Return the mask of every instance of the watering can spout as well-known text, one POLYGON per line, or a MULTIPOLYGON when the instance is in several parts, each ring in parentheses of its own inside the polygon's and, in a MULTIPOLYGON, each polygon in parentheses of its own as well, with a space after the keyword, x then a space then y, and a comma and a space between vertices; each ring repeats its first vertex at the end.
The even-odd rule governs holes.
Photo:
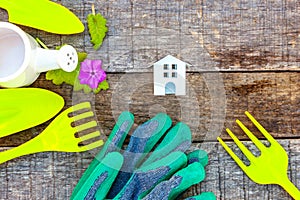
MULTIPOLYGON (((27 34, 21 29, 15 25, 7 22, 0 22, 0 51, 1 55, 0 64, 0 86, 5 87, 20 87, 32 84, 38 77, 41 72, 45 72, 50 70, 61 69, 67 72, 71 72, 75 70, 78 63, 78 55, 75 49, 71 45, 66 45, 60 48, 60 50, 48 50, 40 48, 34 38, 27 34)), ((1 1, 0 5, 4 2, 1 1)))
POLYGON ((75 70, 77 66, 78 62, 78 56, 76 51, 73 47, 69 45, 65 45, 59 50, 51 50, 39 48, 36 49, 35 59, 33 59, 33 65, 38 73, 44 72, 52 70, 61 69, 67 72, 71 72, 75 70))

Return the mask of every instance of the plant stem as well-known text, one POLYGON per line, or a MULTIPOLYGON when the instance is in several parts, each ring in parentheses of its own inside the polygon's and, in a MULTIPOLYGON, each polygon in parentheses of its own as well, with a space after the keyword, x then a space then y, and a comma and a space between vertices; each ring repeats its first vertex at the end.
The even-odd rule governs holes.
POLYGON ((95 11, 95 7, 93 3, 92 6, 92 14, 95 15, 96 14, 95 11))
POLYGON ((44 49, 48 49, 48 47, 38 38, 36 38, 36 40, 44 49))

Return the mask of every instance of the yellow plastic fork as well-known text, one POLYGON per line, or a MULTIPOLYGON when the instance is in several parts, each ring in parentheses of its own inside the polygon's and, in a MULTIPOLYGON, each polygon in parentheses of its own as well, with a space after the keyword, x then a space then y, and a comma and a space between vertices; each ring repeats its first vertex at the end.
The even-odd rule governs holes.
POLYGON ((97 125, 96 121, 90 121, 80 125, 72 127, 72 123, 81 120, 92 117, 94 114, 91 110, 91 106, 89 102, 84 102, 71 107, 67 109, 57 116, 49 125, 44 131, 34 138, 23 144, 15 148, 0 152, 0 164, 12 159, 25 155, 41 152, 51 151, 74 152, 80 152, 89 150, 103 145, 103 140, 98 140, 94 141, 89 144, 84 144, 80 145, 80 143, 90 140, 89 141, 100 136, 100 132, 96 131, 85 135, 81 137, 76 137, 76 133, 98 126, 97 125), (81 110, 84 112, 80 114, 73 113, 81 110), (74 116, 70 117, 68 116, 72 113, 74 116))
POLYGON ((237 123, 261 152, 260 156, 254 156, 250 150, 228 129, 226 129, 227 132, 250 162, 250 165, 245 165, 240 159, 224 142, 219 136, 217 139, 228 153, 241 168, 251 180, 257 183, 262 184, 278 184, 288 192, 294 199, 299 200, 300 198, 300 193, 296 186, 290 181, 287 175, 288 163, 288 157, 284 149, 256 120, 250 113, 246 111, 245 113, 246 115, 270 143, 269 147, 266 146, 257 139, 249 129, 245 127, 243 123, 238 120, 236 120, 237 123))

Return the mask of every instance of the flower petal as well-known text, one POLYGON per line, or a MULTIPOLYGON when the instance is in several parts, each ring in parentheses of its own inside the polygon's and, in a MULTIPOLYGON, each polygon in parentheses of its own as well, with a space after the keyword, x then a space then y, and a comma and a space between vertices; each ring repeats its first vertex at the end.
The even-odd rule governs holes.
POLYGON ((81 81, 81 79, 86 79, 90 77, 90 73, 80 70, 78 77, 81 81))
POLYGON ((99 82, 101 82, 105 80, 106 79, 106 75, 105 71, 101 69, 102 70, 97 71, 96 75, 98 78, 99 82))
POLYGON ((97 88, 99 84, 99 80, 95 77, 93 77, 89 80, 89 84, 92 89, 96 89, 97 88))
POLYGON ((80 83, 82 84, 86 84, 89 85, 90 81, 91 78, 88 78, 84 79, 80 79, 80 83))
POLYGON ((85 59, 84 62, 81 63, 81 67, 80 70, 82 71, 91 73, 93 71, 92 64, 93 61, 88 59, 85 59))
POLYGON ((102 68, 101 69, 102 65, 102 61, 100 60, 93 60, 91 64, 92 64, 92 69, 95 71, 101 70, 102 68))
POLYGON ((106 74, 104 70, 102 68, 102 61, 100 60, 92 60, 86 59, 85 61, 81 63, 81 66, 80 71, 78 77, 80 81, 81 84, 85 84, 89 85, 92 89, 96 89, 98 87, 99 83, 106 79, 106 74))

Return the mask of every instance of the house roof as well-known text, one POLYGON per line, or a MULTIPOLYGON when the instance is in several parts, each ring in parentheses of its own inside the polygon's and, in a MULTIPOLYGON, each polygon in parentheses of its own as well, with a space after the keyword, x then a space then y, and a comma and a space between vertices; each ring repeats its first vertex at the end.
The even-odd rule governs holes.
POLYGON ((187 63, 182 61, 179 59, 173 56, 169 55, 166 56, 160 60, 154 63, 154 65, 161 65, 165 63, 175 62, 178 63, 185 64, 189 66, 191 66, 191 65, 187 63))

